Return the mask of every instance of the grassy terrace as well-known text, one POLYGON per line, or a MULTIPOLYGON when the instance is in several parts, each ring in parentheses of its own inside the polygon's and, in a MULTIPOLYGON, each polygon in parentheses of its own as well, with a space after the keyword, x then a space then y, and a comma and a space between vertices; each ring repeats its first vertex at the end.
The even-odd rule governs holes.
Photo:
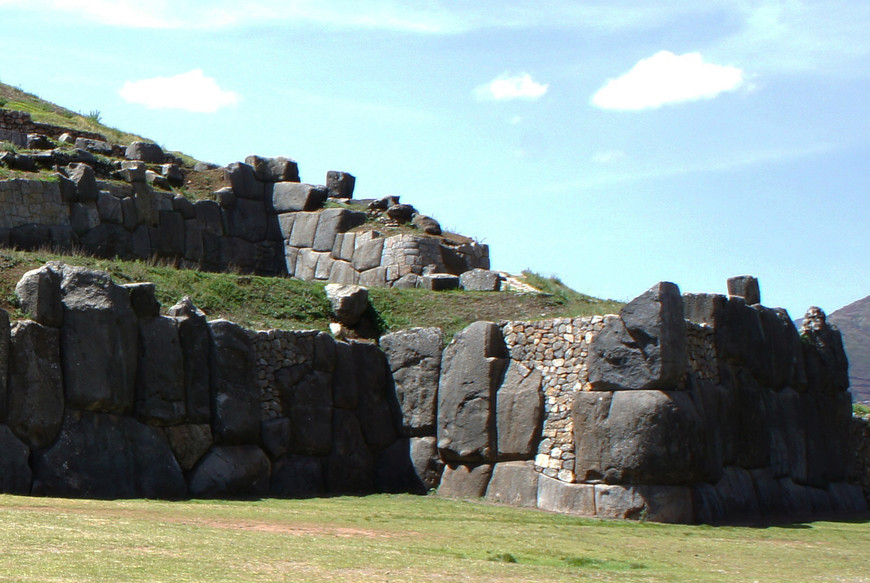
POLYGON ((649 523, 597 521, 501 506, 403 494, 303 500, 213 501, 168 502, 70 500, 0 496, 0 581, 225 581, 488 582, 493 581, 550 582, 586 580, 607 581, 868 581, 866 555, 870 537, 867 519, 758 528, 662 525, 649 523))
MULTIPOLYGON (((45 252, 26 252, 0 249, 0 305, 19 319, 27 316, 17 308, 13 289, 23 273, 53 260, 109 271, 117 283, 155 282, 159 299, 166 309, 186 294, 212 319, 222 317, 255 329, 328 329, 331 310, 324 291, 324 284, 293 279, 209 273, 144 262, 110 261, 81 256, 63 256, 45 252)), ((457 291, 441 292, 374 288, 370 290, 371 303, 382 332, 418 326, 440 326, 449 336, 476 320, 532 320, 558 317, 613 313, 621 307, 618 302, 596 299, 573 291, 555 280, 529 274, 536 281, 549 282, 548 294, 490 293, 457 291)))

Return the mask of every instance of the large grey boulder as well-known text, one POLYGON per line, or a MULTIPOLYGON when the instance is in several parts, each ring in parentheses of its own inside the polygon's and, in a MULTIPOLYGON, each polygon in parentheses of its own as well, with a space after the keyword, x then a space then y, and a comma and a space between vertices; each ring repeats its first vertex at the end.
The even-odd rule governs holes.
POLYGON ((319 186, 295 182, 280 182, 275 184, 272 193, 272 208, 277 213, 281 213, 301 211, 313 211, 321 208, 327 199, 327 191, 319 186))
POLYGON ((539 475, 536 471, 532 462, 519 461, 496 463, 484 497, 489 501, 503 503, 518 506, 534 508, 537 504, 538 482, 539 475))
POLYGON ((347 327, 352 327, 356 325, 368 308, 368 290, 364 287, 356 285, 344 285, 333 283, 325 286, 325 291, 327 298, 331 304, 333 312, 338 322, 347 327))
POLYGON ((492 476, 493 466, 489 464, 470 465, 446 463, 436 495, 443 497, 472 499, 481 498, 485 495, 490 480, 492 476))
POLYGON ((335 407, 352 410, 357 408, 359 400, 359 394, 352 346, 346 342, 335 342, 335 367, 333 379, 333 403, 335 407))
POLYGON ((541 389, 542 375, 538 370, 530 370, 515 361, 511 361, 502 384, 496 395, 498 458, 503 460, 520 459, 532 459, 537 452, 542 430, 544 407, 544 395, 541 389))
POLYGON ((584 516, 595 516, 595 486, 591 484, 579 484, 567 483, 541 474, 538 478, 537 507, 543 510, 567 514, 574 514, 584 516))
POLYGON ((33 468, 34 478, 33 495, 93 498, 160 498, 177 499, 187 496, 187 488, 180 468, 167 442, 158 429, 139 423, 130 417, 80 411, 68 410, 65 415, 61 433, 49 449, 33 454, 33 468))
POLYGON ((253 444, 258 442, 260 425, 259 412, 259 391, 256 381, 254 352, 249 337, 241 327, 234 323, 224 320, 216 320, 208 323, 211 338, 210 375, 213 417, 212 422, 216 442, 222 444, 253 444))
POLYGON ((401 417, 401 431, 404 435, 413 436, 433 435, 435 430, 437 397, 442 358, 443 334, 440 328, 415 328, 408 330, 400 331, 382 336, 379 341, 380 346, 386 357, 391 371, 396 400, 401 417))
POLYGON ((320 251, 332 251, 335 243, 336 236, 349 230, 365 223, 367 217, 365 213, 341 208, 330 208, 322 211, 318 222, 315 236, 313 242, 313 249, 320 251))
POLYGON ((33 321, 22 321, 13 326, 11 334, 11 349, 9 353, 9 379, 7 424, 32 449, 40 449, 52 444, 60 429, 64 411, 64 391, 60 365, 60 349, 59 334, 56 329, 43 326, 33 321))
POLYGON ((587 392, 576 393, 572 413, 575 447, 575 473, 579 481, 600 481, 611 484, 673 484, 690 483, 707 479, 705 463, 708 448, 705 439, 705 429, 689 394, 685 392, 645 391, 587 392))
POLYGON ((224 173, 225 181, 231 185, 232 191, 237 199, 248 199, 258 201, 265 201, 265 188, 263 182, 257 180, 254 169, 250 165, 236 162, 229 165, 225 168, 224 173))
POLYGON ((375 487, 378 492, 390 492, 399 493, 406 492, 423 494, 438 486, 443 468, 443 464, 438 455, 435 436, 414 438, 403 438, 396 441, 377 456, 375 468, 375 487))
POLYGON ((612 317, 606 320, 604 329, 595 336, 589 349, 588 374, 590 384, 594 390, 658 389, 680 389, 686 369, 686 329, 683 317, 683 303, 678 287, 670 282, 661 282, 623 307, 618 317, 612 317))
POLYGON ((297 212, 292 224, 292 230, 288 242, 291 246, 303 248, 308 248, 313 246, 315 236, 316 236, 317 227, 320 217, 320 213, 314 212, 297 212))
POLYGON ((179 337, 178 322, 173 318, 159 316, 140 321, 139 359, 138 374, 136 389, 136 416, 141 420, 153 425, 177 425, 186 419, 186 402, 183 354, 179 337))
POLYGON ((28 495, 31 487, 32 473, 28 462, 30 449, 15 436, 8 426, 0 424, 0 449, 3 453, 0 457, 0 492, 9 494, 28 495))
POLYGON ((209 352, 210 335, 206 315, 194 305, 191 299, 186 296, 175 305, 168 310, 168 314, 177 320, 179 337, 183 359, 184 379, 184 387, 186 399, 185 407, 188 420, 192 423, 209 423, 211 419, 209 352))
POLYGON ((497 453, 495 422, 496 390, 501 383, 508 360, 508 354, 500 328, 496 324, 488 322, 476 322, 457 334, 443 354, 441 375, 439 385, 437 423, 438 446, 444 460, 455 462, 480 462, 493 461, 497 453))
POLYGON ((355 177, 347 172, 333 171, 328 171, 326 178, 326 185, 329 197, 338 198, 343 198, 347 199, 352 198, 355 184, 355 177))
POLYGON ((631 486, 609 485, 595 485, 595 500, 596 516, 603 518, 639 520, 647 520, 653 522, 688 524, 693 523, 695 518, 692 500, 692 490, 687 486, 665 486, 651 485, 631 486))
POLYGON ((444 291, 458 289, 460 284, 459 276, 443 273, 433 273, 424 275, 420 279, 420 288, 427 289, 433 291, 444 291))
POLYGON ((106 273, 81 267, 61 265, 51 268, 59 270, 62 276, 61 295, 64 311, 61 333, 61 359, 67 402, 70 407, 109 412, 129 412, 133 406, 138 358, 138 328, 136 315, 131 308, 128 291, 121 286, 116 285, 106 273))
POLYGON ((45 265, 37 269, 29 271, 23 275, 16 286, 15 291, 21 309, 29 315, 35 321, 45 326, 60 327, 63 322, 63 306, 61 301, 60 274, 49 266, 45 265))
POLYGON ((268 493, 271 466, 267 456, 260 448, 253 445, 242 445, 240 446, 222 446, 214 447, 193 470, 190 476, 190 495, 196 498, 236 497, 259 497, 268 493))
POLYGON ((92 167, 86 164, 72 164, 69 168, 69 178, 75 183, 76 189, 76 195, 75 200, 70 202, 96 202, 98 199, 99 192, 94 171, 92 167))
POLYGON ((232 209, 226 209, 225 214, 227 229, 227 234, 232 237, 236 237, 251 242, 263 241, 266 237, 267 229, 267 218, 266 209, 262 201, 243 199, 239 199, 232 209))
POLYGON ((460 288, 471 291, 499 291, 501 284, 501 277, 498 272, 479 268, 476 268, 463 273, 459 276, 460 288))
POLYGON ((254 174, 257 180, 265 183, 282 182, 299 182, 299 173, 297 163, 293 160, 283 157, 268 158, 252 155, 245 158, 245 163, 253 168, 254 174))
POLYGON ((165 160, 165 156, 164 152, 160 146, 156 144, 140 141, 136 141, 127 146, 125 153, 125 157, 129 160, 139 160, 147 163, 156 164, 163 164, 165 160))
POLYGON ((361 241, 359 235, 356 239, 355 248, 352 261, 354 269, 361 272, 375 268, 380 265, 384 246, 385 238, 380 236, 373 236, 370 239, 361 241))

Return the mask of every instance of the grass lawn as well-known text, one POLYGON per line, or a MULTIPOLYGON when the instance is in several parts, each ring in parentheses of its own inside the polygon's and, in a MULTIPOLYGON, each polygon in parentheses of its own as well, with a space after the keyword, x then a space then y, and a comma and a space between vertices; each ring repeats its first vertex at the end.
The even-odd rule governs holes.
POLYGON ((639 581, 870 581, 867 552, 870 547, 870 521, 822 522, 763 528, 690 526, 595 521, 488 504, 403 495, 296 500, 158 502, 154 501, 98 501, 0 496, 0 581, 391 581, 639 581))

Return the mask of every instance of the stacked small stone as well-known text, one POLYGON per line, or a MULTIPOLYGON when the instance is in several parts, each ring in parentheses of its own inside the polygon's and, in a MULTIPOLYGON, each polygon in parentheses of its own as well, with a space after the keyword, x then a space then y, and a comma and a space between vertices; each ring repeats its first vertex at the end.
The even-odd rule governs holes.
POLYGON ((539 370, 543 376, 542 389, 545 393, 545 416, 541 441, 535 461, 535 469, 547 476, 566 482, 574 482, 574 447, 571 411, 575 392, 587 390, 586 359, 588 355, 587 348, 595 334, 604 327, 605 317, 595 316, 586 318, 566 318, 537 322, 509 322, 503 325, 503 333, 512 359, 526 367, 539 370))
POLYGON ((713 327, 705 323, 697 323, 686 321, 687 341, 687 355, 689 372, 695 374, 698 379, 719 383, 719 370, 714 338, 715 332, 713 327))
POLYGON ((317 335, 318 331, 291 331, 274 329, 266 331, 249 331, 249 335, 253 343, 257 368, 257 376, 261 402, 261 417, 263 421, 283 416, 284 413, 278 388, 275 381, 275 373, 282 368, 301 364, 312 361, 313 355, 313 337, 317 335))

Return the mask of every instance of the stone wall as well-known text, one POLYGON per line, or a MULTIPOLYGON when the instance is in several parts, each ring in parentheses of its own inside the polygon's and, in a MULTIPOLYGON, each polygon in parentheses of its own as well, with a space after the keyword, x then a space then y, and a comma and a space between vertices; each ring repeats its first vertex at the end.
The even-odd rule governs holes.
POLYGON ((56 138, 63 134, 68 133, 76 137, 106 141, 105 137, 100 134, 83 130, 71 129, 44 123, 34 122, 29 113, 21 111, 0 108, 0 141, 10 141, 22 147, 26 144, 26 135, 31 134, 40 134, 56 138))
POLYGON ((162 315, 151 284, 116 285, 105 273, 53 263, 25 275, 15 291, 32 320, 13 322, 0 313, 0 491, 37 495, 107 497, 309 496, 328 493, 425 492, 436 487, 439 495, 477 498, 579 515, 675 522, 769 521, 866 512, 866 427, 856 443, 845 373, 846 361, 838 333, 817 309, 809 313, 800 334, 782 311, 746 304, 741 297, 681 295, 674 284, 660 284, 625 306, 619 315, 534 322, 475 323, 458 334, 445 349, 440 329, 419 328, 387 334, 378 343, 345 342, 319 331, 249 331, 224 320, 210 321, 186 298, 162 315))
MULTIPOLYGON (((268 275, 291 275, 301 279, 380 286, 392 285, 404 275, 431 272, 458 275, 475 268, 489 268, 488 246, 422 234, 386 235, 375 229, 361 229, 367 214, 350 208, 323 208, 328 196, 327 188, 298 182, 296 163, 288 160, 250 157, 251 164, 233 163, 225 170, 229 186, 215 192, 215 200, 192 201, 171 192, 153 188, 146 180, 146 165, 142 162, 125 162, 112 172, 118 181, 100 180, 93 164, 71 163, 64 174, 55 174, 51 180, 13 180, 0 182, 0 244, 26 249, 48 245, 69 249, 78 248, 97 256, 142 259, 154 257, 177 262, 178 266, 213 271, 237 271, 268 275)), ((53 151, 44 155, 51 165, 56 162, 53 151)))

